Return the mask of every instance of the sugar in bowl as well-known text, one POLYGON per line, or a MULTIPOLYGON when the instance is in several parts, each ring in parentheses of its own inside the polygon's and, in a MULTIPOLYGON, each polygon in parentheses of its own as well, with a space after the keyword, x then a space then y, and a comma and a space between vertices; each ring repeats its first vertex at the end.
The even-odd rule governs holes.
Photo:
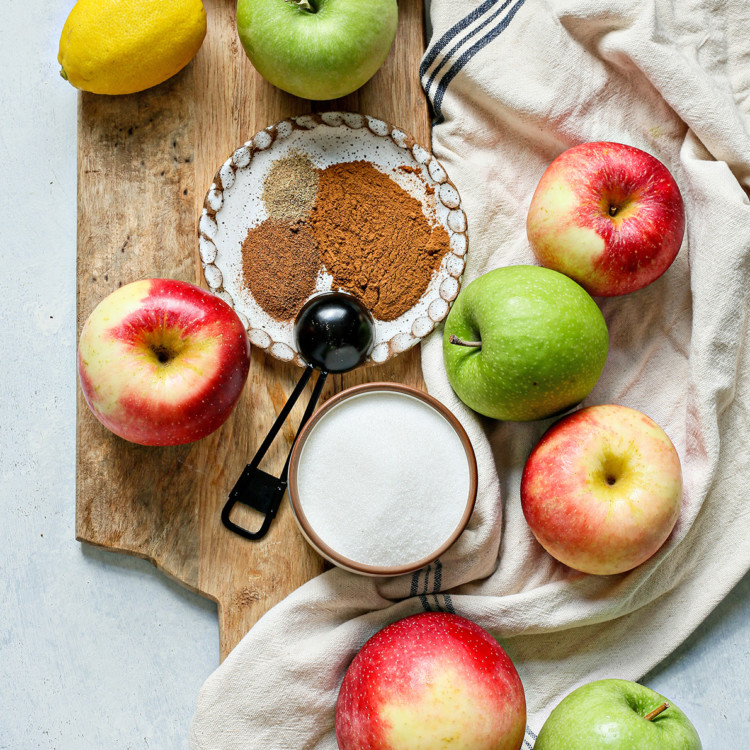
POLYGON ((332 563, 356 573, 374 576, 392 576, 413 572, 435 560, 451 546, 466 527, 474 506, 477 487, 477 464, 468 435, 454 415, 435 398, 419 390, 395 383, 373 383, 350 388, 333 397, 307 422, 295 443, 289 467, 289 498, 300 529, 312 546, 332 563))

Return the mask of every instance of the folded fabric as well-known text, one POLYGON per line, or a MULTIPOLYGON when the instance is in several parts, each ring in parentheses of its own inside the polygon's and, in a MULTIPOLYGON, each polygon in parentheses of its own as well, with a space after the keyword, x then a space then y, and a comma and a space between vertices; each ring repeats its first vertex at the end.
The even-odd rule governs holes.
POLYGON ((478 458, 480 485, 476 509, 467 530, 445 556, 416 575, 387 580, 363 579, 336 568, 307 583, 264 616, 207 681, 200 694, 190 736, 193 750, 336 748, 333 721, 337 691, 347 665, 364 642, 387 623, 422 610, 444 610, 466 616, 498 637, 518 668, 526 690, 529 729, 523 747, 533 747, 535 734, 556 702, 577 685, 603 677, 639 678, 683 641, 750 567, 750 514, 744 494, 750 482, 748 307, 750 276, 750 18, 745 0, 638 0, 625 4, 607 0, 432 0, 432 38, 420 72, 434 111, 433 149, 460 192, 469 223, 470 248, 464 283, 499 266, 535 262, 525 235, 525 219, 532 193, 547 164, 566 148, 585 141, 615 140, 643 148, 665 163, 680 186, 686 205, 687 233, 674 265, 655 283, 634 295, 598 300, 611 332, 610 353, 602 378, 585 403, 618 403, 644 411, 663 427, 676 446, 683 465, 684 499, 678 523, 664 547, 649 561, 627 574, 599 577, 579 574, 552 560, 532 537, 520 509, 519 486, 524 460, 550 422, 512 424, 480 419, 457 400, 445 378, 439 330, 423 345, 422 364, 428 390, 452 409, 468 431, 478 458))

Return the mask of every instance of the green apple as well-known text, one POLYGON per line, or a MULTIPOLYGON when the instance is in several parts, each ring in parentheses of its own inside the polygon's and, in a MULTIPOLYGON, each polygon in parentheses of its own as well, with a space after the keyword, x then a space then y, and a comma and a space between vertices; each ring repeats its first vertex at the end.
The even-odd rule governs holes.
POLYGON ((594 387, 602 372, 608 354, 608 333, 605 321, 596 303, 576 282, 558 272, 535 266, 510 266, 491 271, 473 281, 459 294, 446 321, 443 342, 444 361, 451 386, 462 401, 482 415, 507 421, 528 421, 560 414, 582 401, 594 387))
POLYGON ((535 750, 633 750, 702 750, 701 741, 693 725, 682 711, 658 693, 638 683, 617 679, 606 679, 587 684, 573 691, 554 709, 542 728, 535 744, 535 750))
POLYGON ((237 24, 240 40, 254 67, 272 84, 299 97, 315 100, 327 100, 342 97, 359 88, 378 70, 385 60, 395 37, 398 17, 397 0, 256 0, 237 0, 237 24))

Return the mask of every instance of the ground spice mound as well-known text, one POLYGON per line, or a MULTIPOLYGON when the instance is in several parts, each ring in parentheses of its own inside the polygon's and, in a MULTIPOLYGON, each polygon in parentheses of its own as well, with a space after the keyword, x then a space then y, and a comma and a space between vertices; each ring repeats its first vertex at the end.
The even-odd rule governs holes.
POLYGON ((316 240, 310 228, 302 222, 291 222, 268 219, 256 227, 250 229, 242 245, 243 273, 244 282, 257 302, 266 313, 278 320, 293 319, 308 297, 314 293, 321 261, 316 240))
POLYGON ((421 203, 390 178, 365 160, 331 165, 320 172, 315 206, 307 222, 319 246, 320 256, 326 271, 333 276, 333 289, 340 288, 358 297, 378 320, 385 321, 394 320, 409 310, 421 298, 449 248, 449 234, 440 226, 432 226, 423 213, 421 203))
POLYGON ((305 218, 313 208, 315 202, 319 173, 306 156, 297 152, 291 152, 273 162, 264 181, 262 199, 269 217, 284 221, 292 221, 305 218))

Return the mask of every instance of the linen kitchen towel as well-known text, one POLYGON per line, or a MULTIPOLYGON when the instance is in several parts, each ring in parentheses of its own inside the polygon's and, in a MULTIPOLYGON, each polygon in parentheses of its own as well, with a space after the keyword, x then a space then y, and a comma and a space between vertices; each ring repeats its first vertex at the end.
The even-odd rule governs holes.
POLYGON ((551 559, 535 541, 522 517, 519 494, 520 473, 527 455, 550 423, 512 424, 480 419, 456 400, 444 373, 439 330, 423 345, 422 362, 428 390, 455 411, 469 433, 478 457, 480 484, 477 506, 467 531, 443 558, 416 575, 387 580, 366 579, 334 569, 306 584, 264 616, 205 683, 190 731, 193 750, 337 748, 332 722, 337 692, 347 665, 367 638, 393 620, 424 610, 443 610, 467 616, 499 638, 518 668, 526 690, 529 726, 524 747, 533 747, 535 734, 558 699, 579 684, 603 677, 639 678, 684 640, 750 567, 750 410, 750 349, 747 344, 750 259, 750 19, 746 0, 488 0, 432 0, 433 35, 420 72, 435 115, 433 147, 461 194, 469 225, 470 247, 464 284, 498 266, 535 262, 525 235, 525 219, 533 190, 549 162, 566 148, 585 141, 613 140, 643 148, 665 163, 679 183, 686 204, 687 232, 676 262, 656 283, 633 295, 599 300, 611 333, 610 355, 600 382, 585 403, 619 403, 644 411, 663 427, 677 447, 684 471, 684 500, 677 526, 658 555, 628 574, 600 577, 578 574, 551 559))

